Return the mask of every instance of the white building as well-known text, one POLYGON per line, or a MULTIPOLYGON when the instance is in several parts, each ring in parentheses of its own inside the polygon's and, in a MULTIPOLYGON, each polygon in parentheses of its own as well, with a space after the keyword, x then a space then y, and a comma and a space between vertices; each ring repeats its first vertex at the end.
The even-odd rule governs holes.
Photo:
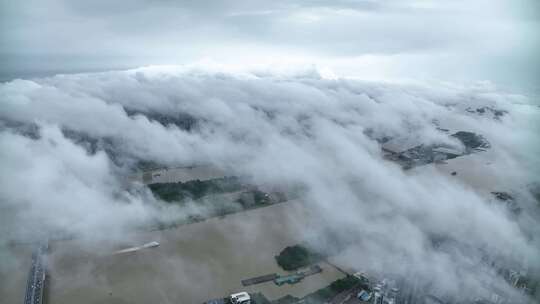
POLYGON ((233 294, 230 296, 232 304, 251 304, 251 299, 248 293, 246 292, 241 292, 233 294))

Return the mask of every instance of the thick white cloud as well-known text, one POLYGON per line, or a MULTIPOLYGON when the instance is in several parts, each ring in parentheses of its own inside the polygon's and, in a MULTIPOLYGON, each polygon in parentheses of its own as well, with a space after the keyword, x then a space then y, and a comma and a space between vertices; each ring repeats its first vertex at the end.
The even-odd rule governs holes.
POLYGON ((1 198, 2 196, 1 212, 3 240, 29 241, 52 237, 63 237, 75 234, 97 239, 113 239, 126 237, 124 227, 135 227, 148 220, 160 215, 156 213, 161 206, 155 203, 152 207, 150 197, 126 192, 120 183, 122 179, 116 178, 107 155, 102 151, 90 156, 86 150, 65 138, 56 126, 43 125, 40 129, 40 139, 33 140, 10 132, 1 132, 0 139, 2 149, 0 153, 3 169, 0 177, 2 184, 1 198))
POLYGON ((469 293, 482 293, 486 282, 501 284, 482 270, 472 268, 486 251, 510 261, 526 262, 533 268, 539 264, 538 209, 525 188, 528 184, 539 180, 539 159, 538 122, 540 110, 527 96, 508 94, 487 83, 464 86, 446 83, 405 84, 322 78, 317 70, 306 69, 276 72, 269 69, 230 71, 224 68, 190 67, 152 67, 126 71, 71 75, 31 80, 17 80, 0 85, 1 117, 5 123, 1 134, 2 210, 15 210, 3 230, 14 230, 15 222, 32 221, 44 227, 88 234, 100 234, 104 229, 116 231, 161 215, 158 204, 143 194, 123 191, 116 173, 118 169, 102 150, 91 154, 62 135, 59 128, 77 131, 94 138, 108 138, 112 140, 116 156, 157 161, 168 164, 212 163, 251 175, 259 182, 274 184, 301 183, 309 188, 306 200, 319 224, 314 230, 305 232, 307 238, 330 230, 359 242, 361 248, 351 249, 349 263, 375 271, 415 272, 427 279, 435 281, 438 288, 452 294, 463 288, 469 293), (488 151, 464 157, 465 166, 474 166, 480 179, 472 181, 454 177, 431 165, 404 172, 398 165, 383 159, 379 144, 364 134, 369 129, 381 136, 417 138, 425 143, 459 144, 437 129, 434 122, 453 131, 472 131, 484 135, 493 146, 488 151), (516 220, 503 207, 492 203, 489 192, 498 190, 515 192, 524 211, 516 220), (151 120, 142 114, 128 115, 125 109, 171 116, 188 115, 198 122, 189 130, 151 120), (15 122, 38 123, 41 135, 37 140, 24 137, 8 126, 15 122), (499 120, 466 112, 484 106, 507 111, 499 120), (438 251, 431 248, 429 239, 434 236, 455 240, 457 245, 438 251), (363 261, 353 259, 360 251, 363 261))

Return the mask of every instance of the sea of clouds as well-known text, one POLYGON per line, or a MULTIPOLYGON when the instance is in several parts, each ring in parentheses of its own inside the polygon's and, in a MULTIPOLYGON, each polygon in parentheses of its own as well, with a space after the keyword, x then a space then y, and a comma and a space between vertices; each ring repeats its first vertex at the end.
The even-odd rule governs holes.
MULTIPOLYGON (((377 273, 412 274, 432 284, 431 288, 445 295, 487 295, 492 288, 512 290, 481 260, 487 258, 533 272, 540 268, 539 206, 529 190, 540 181, 540 109, 537 101, 528 96, 502 91, 489 82, 461 85, 450 83, 410 83, 371 82, 326 76, 315 68, 234 70, 221 67, 176 66, 172 67, 149 67, 124 71, 66 75, 27 80, 14 80, 0 84, 0 231, 5 241, 30 239, 34 236, 50 233, 64 233, 89 236, 112 237, 152 219, 182 216, 182 208, 161 203, 142 187, 131 186, 125 181, 139 161, 149 161, 168 166, 211 164, 241 175, 249 175, 259 183, 275 185, 302 184, 308 191, 304 199, 321 225, 305 233, 307 239, 330 232, 355 244, 345 251, 343 260, 351 266, 377 273), (427 144, 442 143, 460 148, 460 143, 439 128, 479 133, 491 143, 490 150, 472 155, 466 165, 477 170, 478 180, 472 181, 453 176, 431 165, 406 171, 384 158, 378 138, 407 138, 427 144), (489 191, 507 191, 516 197, 522 211, 517 217, 492 199, 489 191), (472 111, 482 106, 506 112, 501 117, 472 111), (436 249, 433 245, 433 238, 446 241, 436 249), (155 117, 168 117, 172 123, 163 124, 155 117)), ((330 251, 323 238, 317 246, 330 251)))

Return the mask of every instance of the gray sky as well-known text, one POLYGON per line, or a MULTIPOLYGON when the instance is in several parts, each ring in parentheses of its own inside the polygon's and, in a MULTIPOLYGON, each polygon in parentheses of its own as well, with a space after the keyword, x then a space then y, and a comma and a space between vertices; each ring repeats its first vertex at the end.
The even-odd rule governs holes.
POLYGON ((24 1, 0 0, 1 6, 0 80, 55 73, 114 69, 159 64, 185 64, 203 60, 236 65, 257 64, 287 65, 294 64, 312 64, 329 69, 341 76, 353 76, 368 79, 404 78, 411 79, 439 79, 457 81, 486 80, 513 86, 529 86, 539 83, 537 71, 540 67, 537 53, 540 43, 538 32, 540 19, 540 7, 537 0, 475 0, 431 1, 427 0, 291 1, 156 1, 145 0, 125 1, 70 1, 66 0, 24 1))

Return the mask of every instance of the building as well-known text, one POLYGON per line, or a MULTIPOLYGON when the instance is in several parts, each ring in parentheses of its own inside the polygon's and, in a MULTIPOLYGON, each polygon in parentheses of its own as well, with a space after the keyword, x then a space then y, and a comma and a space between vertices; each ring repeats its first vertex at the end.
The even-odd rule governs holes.
POLYGON ((371 298, 371 293, 365 290, 361 290, 357 295, 357 298, 362 301, 364 302, 368 302, 371 298))
POLYGON ((234 304, 251 304, 251 298, 247 292, 241 292, 233 294, 230 297, 231 302, 234 304))

